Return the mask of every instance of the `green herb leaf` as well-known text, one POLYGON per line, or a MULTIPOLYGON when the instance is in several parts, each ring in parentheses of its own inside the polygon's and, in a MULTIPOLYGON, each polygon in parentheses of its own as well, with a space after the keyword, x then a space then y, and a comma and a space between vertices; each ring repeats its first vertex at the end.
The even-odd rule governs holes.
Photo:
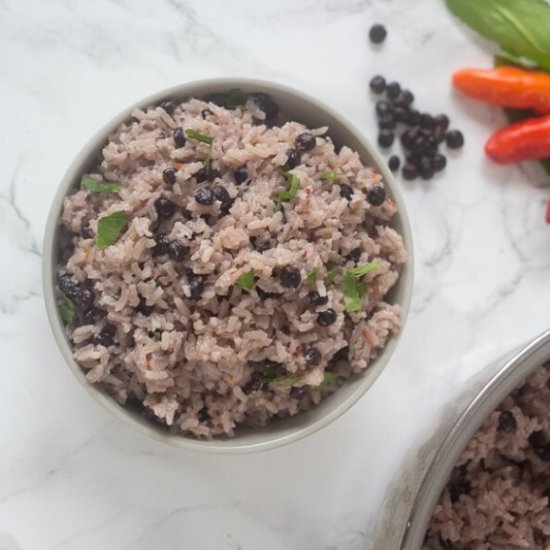
POLYGON ((323 389, 327 386, 339 376, 336 373, 332 372, 325 372, 324 375, 323 381, 316 387, 319 389, 323 389))
POLYGON ((97 225, 96 246, 101 249, 104 249, 114 244, 117 240, 123 228, 127 222, 127 215, 125 211, 118 211, 106 216, 100 218, 97 225))
POLYGON ((368 273, 381 267, 379 263, 373 262, 374 263, 364 264, 347 270, 342 285, 342 291, 344 298, 345 310, 348 312, 355 312, 360 310, 362 306, 362 298, 368 290, 367 285, 361 282, 361 279, 368 273))
POLYGON ((325 283, 328 285, 332 284, 336 278, 341 272, 341 268, 337 267, 333 267, 335 268, 330 269, 327 274, 325 278, 325 283))
POLYGON ((450 11, 472 28, 486 38, 499 44, 507 54, 530 59, 543 68, 550 69, 550 5, 543 0, 445 0, 450 11))
POLYGON ((76 313, 76 309, 74 303, 67 296, 63 296, 59 305, 60 314, 63 320, 67 324, 71 324, 75 317, 76 313))
POLYGON ((239 88, 233 88, 229 93, 226 100, 225 104, 227 108, 232 109, 241 108, 245 108, 246 96, 243 91, 239 88))
POLYGON ((265 383, 270 383, 274 381, 277 377, 277 369, 273 369, 273 372, 269 372, 265 373, 260 376, 261 381, 265 383))
POLYGON ((282 210, 282 202, 286 202, 295 197, 300 185, 300 181, 298 177, 293 174, 288 172, 284 172, 283 175, 286 179, 290 181, 290 186, 288 190, 279 193, 275 209, 276 212, 282 210))
POLYGON ((161 330, 157 329, 152 332, 152 334, 154 339, 158 341, 160 341, 162 337, 162 333, 161 330))
POLYGON ((196 131, 191 129, 187 129, 185 132, 186 136, 190 139, 196 140, 207 144, 211 146, 213 143, 213 138, 200 133, 196 131))
POLYGON ((321 177, 322 180, 334 180, 345 176, 345 174, 337 172, 331 171, 327 172, 325 172, 321 177))
POLYGON ((302 377, 303 376, 292 376, 284 378, 275 380, 276 385, 288 386, 292 386, 301 381, 302 377))
POLYGON ((255 273, 254 269, 247 272, 242 274, 237 278, 236 283, 240 287, 245 290, 251 290, 254 285, 254 279, 255 273))
POLYGON ((307 283, 313 286, 315 284, 317 276, 318 270, 317 268, 314 268, 307 273, 306 278, 307 283))
POLYGON ((112 192, 116 193, 122 189, 122 184, 118 183, 104 183, 98 182, 89 176, 84 176, 81 181, 81 185, 91 192, 94 193, 108 192, 112 192))

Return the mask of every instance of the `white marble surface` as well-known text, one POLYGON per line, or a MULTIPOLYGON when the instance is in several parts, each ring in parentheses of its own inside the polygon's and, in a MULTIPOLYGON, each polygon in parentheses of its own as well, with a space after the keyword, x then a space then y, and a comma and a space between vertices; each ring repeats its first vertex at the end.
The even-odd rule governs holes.
POLYGON ((450 391, 491 358, 548 327, 548 282, 550 278, 550 228, 544 224, 544 176, 521 169, 491 166, 482 153, 484 138, 504 120, 499 110, 463 99, 450 91, 450 71, 466 65, 489 66, 490 53, 451 19, 440 1, 381 0, 167 1, 100 0, 93 2, 0 0, 0 259, 0 550, 111 549, 317 550, 370 548, 368 537, 379 511, 379 501, 403 453, 450 391), (417 261, 415 296, 407 328, 391 365, 361 402, 337 422, 308 439, 279 450, 245 457, 204 456, 163 447, 129 431, 113 420, 84 393, 62 361, 47 324, 40 285, 40 249, 48 207, 58 183, 74 155, 97 128, 129 104, 158 89, 192 79, 224 75, 252 76, 283 82, 320 97, 356 123, 369 136, 374 138, 373 105, 365 89, 370 76, 379 72, 408 84, 415 92, 419 108, 448 112, 466 135, 467 147, 453 158, 444 176, 429 183, 402 184, 414 230, 417 261), (370 24, 380 21, 388 25, 389 38, 382 48, 371 48, 366 38, 370 24))

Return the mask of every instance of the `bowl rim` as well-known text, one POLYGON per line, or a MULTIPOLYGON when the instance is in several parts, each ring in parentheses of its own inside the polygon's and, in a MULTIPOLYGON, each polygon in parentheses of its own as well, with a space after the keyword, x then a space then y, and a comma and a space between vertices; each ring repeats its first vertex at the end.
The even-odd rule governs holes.
POLYGON ((93 398, 116 418, 135 431, 154 440, 177 448, 217 454, 241 454, 273 449, 301 439, 318 431, 338 418, 356 403, 374 383, 389 361, 405 328, 411 302, 414 274, 414 251, 409 219, 401 192, 386 163, 379 152, 363 134, 342 115, 319 100, 299 90, 274 82, 256 79, 235 77, 222 77, 190 81, 155 92, 134 103, 104 124, 79 150, 63 177, 55 194, 48 214, 43 242, 42 281, 45 304, 50 326, 59 349, 65 361, 79 382, 93 398), (204 95, 221 86, 230 90, 241 86, 271 91, 306 102, 314 108, 337 120, 349 135, 356 139, 371 158, 373 166, 381 175, 397 206, 396 219, 401 223, 400 231, 407 253, 407 260, 403 267, 398 283, 402 291, 401 310, 402 327, 398 334, 392 336, 378 357, 369 366, 369 370, 377 363, 381 364, 376 375, 364 379, 347 398, 326 412, 323 416, 295 429, 290 433, 257 442, 239 442, 238 432, 232 439, 215 438, 208 440, 201 440, 182 435, 177 435, 157 429, 148 422, 140 421, 112 398, 88 382, 73 357, 65 329, 60 317, 55 297, 54 282, 55 264, 54 259, 56 230, 64 199, 82 168, 84 161, 91 154, 100 150, 114 129, 129 118, 133 110, 157 103, 168 97, 190 97, 194 95, 204 95))

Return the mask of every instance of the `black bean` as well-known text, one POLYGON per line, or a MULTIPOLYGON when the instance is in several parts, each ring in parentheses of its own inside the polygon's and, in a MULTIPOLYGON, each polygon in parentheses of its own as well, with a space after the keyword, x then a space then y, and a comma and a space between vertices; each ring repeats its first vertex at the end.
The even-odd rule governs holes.
POLYGON ((248 178, 248 174, 247 171, 246 166, 242 166, 238 168, 237 168, 234 173, 234 177, 236 185, 240 185, 245 182, 248 178))
POLYGON ((447 146, 451 149, 458 149, 462 147, 464 143, 464 138, 462 134, 459 130, 449 130, 446 134, 446 142, 447 146))
POLYGON ((264 290, 260 287, 256 285, 255 289, 258 295, 261 300, 264 300, 272 298, 276 298, 280 296, 280 295, 276 293, 272 293, 264 290))
POLYGON ((402 175, 405 180, 413 180, 417 177, 418 173, 416 166, 408 162, 403 166, 402 171, 402 175))
POLYGON ((471 491, 471 486, 469 482, 465 480, 460 480, 460 481, 453 483, 449 486, 449 493, 450 499, 452 503, 456 503, 459 499, 462 494, 467 494, 471 491))
POLYGON ((243 392, 247 395, 248 395, 255 392, 260 390, 262 386, 262 382, 258 379, 253 379, 245 385, 243 389, 243 392))
POLYGON ((394 113, 393 112, 393 108, 391 104, 386 100, 380 100, 376 102, 376 111, 377 115, 381 116, 394 113))
POLYGON ((384 26, 380 24, 373 24, 369 31, 369 37, 371 41, 376 44, 382 43, 385 39, 387 35, 387 32, 384 26))
POLYGON ((444 114, 439 114, 434 117, 434 122, 437 127, 441 127, 445 131, 448 127, 450 122, 448 116, 444 114))
POLYGON ((360 247, 358 247, 354 249, 346 256, 346 260, 355 263, 357 263, 361 257, 362 251, 360 247))
POLYGON ((447 161, 445 156, 441 154, 436 154, 432 159, 432 167, 435 172, 443 170, 445 168, 447 161))
POLYGON ((194 197, 196 202, 202 205, 212 205, 215 199, 214 193, 211 188, 202 187, 197 190, 194 197))
POLYGON ((380 129, 394 129, 396 126, 396 121, 393 115, 389 114, 379 117, 378 124, 378 125, 380 129))
POLYGON ((319 325, 324 327, 332 325, 337 319, 337 315, 334 310, 329 308, 329 309, 319 312, 317 318, 317 322, 319 325))
POLYGON ((318 348, 313 346, 309 346, 304 352, 304 356, 307 363, 314 366, 319 365, 322 359, 322 355, 318 348))
POLYGON ((431 115, 428 113, 422 113, 420 119, 420 126, 423 128, 430 129, 434 127, 435 126, 435 122, 431 115))
POLYGON ((208 108, 201 110, 201 115, 203 119, 206 119, 207 117, 212 115, 214 113, 208 108))
POLYGON ((173 261, 180 262, 184 260, 187 255, 188 250, 180 243, 176 241, 169 242, 167 249, 168 255, 173 261))
POLYGON ((282 363, 277 362, 269 359, 266 359, 264 363, 265 368, 269 370, 278 369, 280 369, 282 367, 282 363))
POLYGON ((308 294, 308 298, 313 305, 318 306, 324 305, 329 302, 328 301, 328 296, 321 296, 317 291, 313 291, 308 294))
POLYGON ((162 255, 168 253, 168 246, 171 242, 167 235, 163 233, 157 233, 154 238, 156 244, 153 248, 153 255, 162 255))
POLYGON ((399 122, 405 123, 407 121, 409 114, 406 108, 402 107, 395 107, 393 112, 396 121, 399 122))
POLYGON ((175 144, 177 148, 181 148, 185 146, 186 140, 183 129, 184 128, 178 127, 174 130, 173 135, 173 137, 175 144))
POLYGON ((86 309, 80 312, 78 318, 80 325, 91 324, 95 323, 100 314, 99 310, 92 306, 92 307, 86 309))
POLYGON ((176 180, 176 171, 172 168, 166 168, 163 172, 162 174, 163 180, 167 185, 171 185, 175 184, 176 180))
POLYGON ((515 418, 512 412, 508 410, 500 412, 498 419, 498 430, 508 433, 513 432, 517 429, 517 423, 515 418))
POLYGON ((379 75, 375 75, 370 81, 369 85, 371 90, 376 93, 378 94, 382 93, 385 89, 386 85, 386 82, 383 76, 379 75))
POLYGON ((208 422, 211 418, 207 408, 205 407, 204 407, 198 411, 198 413, 197 417, 200 423, 201 422, 208 422))
POLYGON ((546 446, 547 441, 543 431, 539 430, 531 433, 528 439, 530 445, 534 448, 542 448, 546 446))
POLYGON ((76 309, 81 312, 85 312, 93 308, 94 300, 94 294, 91 289, 84 285, 79 285, 70 297, 74 303, 76 309))
POLYGON ((140 296, 138 305, 136 306, 135 310, 145 316, 149 316, 152 312, 154 310, 154 306, 150 306, 146 304, 146 299, 142 296, 140 296))
POLYGON ((314 135, 308 132, 300 133, 295 140, 295 145, 297 150, 303 152, 312 150, 316 145, 316 139, 314 135))
POLYGON ((201 277, 196 275, 189 279, 188 283, 190 291, 190 295, 191 299, 196 300, 200 299, 204 290, 204 283, 201 277))
POLYGON ((61 292, 65 294, 69 297, 75 292, 79 285, 72 277, 71 273, 62 273, 58 278, 58 285, 61 292))
POLYGON ((420 123, 421 115, 419 111, 412 109, 410 110, 409 110, 406 122, 409 126, 418 126, 420 123))
POLYGON ((431 179, 432 178, 434 174, 434 169, 433 171, 432 165, 429 159, 423 159, 420 164, 418 171, 419 174, 422 179, 427 180, 431 179))
POLYGON ((389 157, 388 162, 388 166, 392 172, 395 172, 399 169, 400 165, 400 159, 397 155, 393 155, 389 157))
POLYGON ((386 89, 386 94, 388 98, 393 99, 398 97, 401 91, 401 86, 396 82, 391 82, 387 84, 386 89))
POLYGON ((116 333, 116 327, 110 324, 106 324, 106 325, 99 334, 94 337, 93 342, 96 345, 102 345, 106 347, 113 345, 114 341, 114 336, 116 333))
POLYGON ((226 188, 222 186, 217 185, 212 188, 215 199, 219 201, 223 204, 225 204, 231 200, 231 198, 226 188))
POLYGON ((259 121, 260 123, 264 123, 268 126, 272 126, 276 123, 279 111, 279 107, 272 99, 268 94, 260 92, 254 93, 249 96, 249 100, 253 102, 258 106, 260 110, 264 112, 265 116, 265 121, 259 121))
POLYGON ((154 205, 159 219, 167 219, 171 217, 175 212, 176 205, 169 199, 165 197, 161 196, 155 201, 154 205))
POLYGON ((212 162, 209 162, 198 171, 194 175, 194 176, 199 184, 205 181, 211 181, 219 175, 217 170, 213 169, 212 162))
POLYGON ((367 201, 373 206, 379 206, 383 204, 386 198, 386 192, 383 186, 377 185, 368 190, 367 195, 367 201))
POLYGON ((550 442, 543 447, 536 447, 533 449, 535 453, 541 460, 546 461, 550 461, 550 442))
POLYGON ((250 241, 252 245, 253 248, 257 251, 261 253, 272 248, 271 244, 269 240, 258 240, 257 237, 250 237, 250 241))
POLYGON ((336 352, 332 358, 332 360, 336 362, 339 361, 347 361, 348 359, 349 351, 349 347, 347 346, 342 348, 341 348, 336 352))
POLYGON ((171 115, 174 111, 175 107, 174 103, 170 100, 164 100, 164 101, 160 103, 160 107, 167 113, 171 115))
POLYGON ((299 400, 303 398, 307 393, 307 386, 296 386, 292 387, 289 394, 291 398, 299 400))
POLYGON ((227 202, 222 204, 220 208, 220 217, 224 216, 228 214, 235 201, 234 197, 233 199, 228 200, 227 202))
POLYGON ((280 270, 279 275, 283 287, 288 288, 295 288, 299 286, 301 281, 301 276, 300 271, 298 268, 291 266, 285 266, 280 270))
POLYGON ((386 148, 391 146, 392 145, 394 140, 394 133, 388 130, 383 130, 379 133, 378 138, 378 144, 382 147, 386 148))
POLYGON ((340 192, 339 192, 341 197, 346 199, 346 200, 350 201, 354 193, 353 189, 350 185, 346 184, 342 184, 341 186, 340 184, 340 192))
POLYGON ((287 169, 292 169, 298 166, 301 162, 301 157, 299 153, 296 149, 290 149, 286 152, 287 156, 287 160, 285 165, 287 169))

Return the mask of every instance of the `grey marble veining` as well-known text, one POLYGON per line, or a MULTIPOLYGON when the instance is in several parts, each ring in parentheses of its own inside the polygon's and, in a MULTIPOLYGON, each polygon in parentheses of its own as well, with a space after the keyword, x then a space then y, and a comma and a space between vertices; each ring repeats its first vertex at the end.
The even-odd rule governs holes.
POLYGON ((534 166, 505 168, 490 164, 481 152, 487 135, 505 121, 500 110, 462 98, 450 89, 450 72, 462 66, 490 66, 490 52, 473 36, 453 21, 438 0, 282 0, 277 2, 174 0, 158 1, 102 0, 95 2, 0 0, 0 119, 3 127, 0 136, 0 443, 0 550, 176 549, 253 550, 357 550, 367 548, 382 496, 404 453, 450 392, 496 356, 548 327, 547 290, 550 273, 550 231, 544 222, 547 178, 534 166), (158 446, 116 423, 84 394, 63 364, 48 327, 41 295, 40 274, 41 243, 48 208, 58 182, 76 153, 94 131, 129 104, 154 91, 186 80, 225 75, 238 75, 270 79, 303 89, 332 105, 374 140, 375 126, 367 82, 376 72, 401 81, 414 91, 419 109, 447 112, 466 137, 465 150, 452 155, 445 175, 430 182, 401 183, 413 224, 417 262, 415 296, 410 319, 397 352, 386 372, 358 405, 322 432, 284 449, 239 458, 203 456, 158 446), (390 33, 382 47, 370 46, 366 32, 373 22, 385 22, 390 33))

